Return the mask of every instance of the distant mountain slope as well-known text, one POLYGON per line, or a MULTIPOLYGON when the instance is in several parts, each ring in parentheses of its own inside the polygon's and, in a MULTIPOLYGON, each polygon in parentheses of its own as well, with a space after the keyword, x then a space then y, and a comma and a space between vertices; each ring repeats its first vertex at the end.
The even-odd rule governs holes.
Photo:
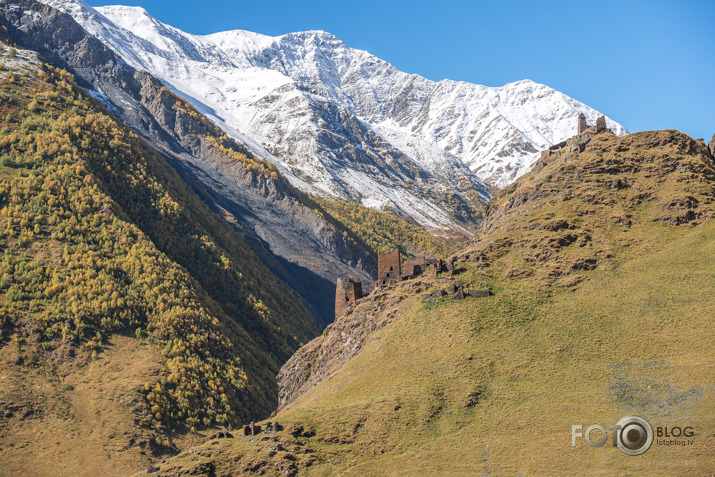
POLYGON ((200 462, 185 454, 160 465, 159 475, 188 473, 210 464, 217 474, 261 469, 265 475, 474 475, 589 475, 646 473, 659 476, 704 474, 715 466, 711 431, 715 425, 715 374, 712 366, 715 266, 715 159, 702 142, 673 130, 642 132, 619 138, 608 132, 595 135, 580 154, 565 149, 547 158, 489 203, 484 226, 473 243, 457 254, 457 271, 405 281, 367 298, 291 358, 279 375, 283 408, 274 418, 286 429, 260 447, 240 439, 206 443, 195 450, 205 456, 200 462), (580 439, 571 447, 571 425, 610 425, 633 413, 648 419, 654 427, 693 426, 691 445, 661 445, 658 438, 644 455, 632 457, 609 445, 593 448, 580 439), (434 294, 457 283, 468 289, 490 288, 491 297, 459 299, 434 294))
POLYGON ((300 204, 302 194, 294 190, 277 172, 276 168, 255 157, 243 146, 232 142, 185 101, 172 93, 149 74, 138 71, 126 64, 98 40, 86 34, 72 18, 41 3, 30 0, 20 0, 11 4, 0 4, 0 24, 6 26, 12 41, 38 51, 46 60, 75 74, 79 83, 142 136, 179 171, 182 177, 217 213, 236 226, 267 266, 302 297, 318 321, 324 325, 332 321, 334 314, 334 284, 338 277, 350 276, 368 281, 373 265, 367 251, 351 245, 343 235, 345 231, 318 217, 312 210, 300 204), (242 159, 238 161, 228 149, 233 149, 242 159))
MULTIPOLYGON (((80 0, 47 0, 47 3, 71 14, 87 31, 101 39, 134 67, 150 71, 222 125, 228 132, 249 144, 257 153, 278 164, 288 179, 303 190, 326 196, 350 198, 370 207, 392 207, 429 227, 463 229, 465 219, 446 203, 455 195, 463 200, 486 198, 488 190, 480 183, 485 180, 503 186, 528 170, 540 150, 573 134, 578 114, 583 111, 592 123, 600 113, 544 85, 523 81, 496 88, 446 80, 437 83, 418 76, 404 73, 366 52, 352 49, 330 34, 319 31, 293 33, 274 38, 239 30, 203 36, 191 35, 157 21, 140 8, 115 6, 94 9, 80 0)), ((627 131, 609 119, 609 125, 620 135, 627 131)))
MULTIPOLYGON (((51 421, 57 409, 83 433, 96 416, 72 419, 71 414, 82 414, 81 406, 66 404, 74 400, 73 388, 61 384, 120 343, 128 354, 118 357, 142 386, 125 386, 123 417, 112 416, 111 404, 95 403, 100 421, 93 424, 110 434, 116 418, 131 437, 119 437, 129 454, 170 451, 173 447, 165 430, 233 424, 271 413, 276 403, 277 389, 274 378, 280 366, 299 345, 318 333, 319 328, 298 297, 273 276, 231 226, 209 209, 155 150, 85 93, 67 72, 39 63, 36 53, 4 46, 0 44, 0 251, 0 383, 1 469, 23 469, 11 447, 31 447, 37 459, 48 454, 37 441, 25 441, 24 427, 46 426, 43 432, 53 433, 67 424, 51 421), (131 353, 151 361, 132 362, 131 353), (139 342, 146 340, 148 349, 142 352, 139 342)), ((97 441, 91 439, 64 445, 74 451, 97 441)))

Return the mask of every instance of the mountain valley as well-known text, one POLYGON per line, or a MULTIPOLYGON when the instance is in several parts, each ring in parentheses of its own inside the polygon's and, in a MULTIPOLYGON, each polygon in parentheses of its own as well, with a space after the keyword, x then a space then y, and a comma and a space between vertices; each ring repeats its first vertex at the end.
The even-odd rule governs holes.
POLYGON ((715 467, 715 376, 713 320, 715 313, 715 137, 708 143, 673 129, 632 133, 597 111, 549 87, 525 80, 496 88, 447 80, 435 82, 407 73, 320 30, 273 37, 241 30, 194 36, 161 22, 137 6, 92 7, 81 0, 13 0, 0 7, 0 475, 206 475, 600 475, 598 469, 619 475, 708 475, 715 467), (690 426, 690 443, 670 446, 657 439, 645 454, 630 458, 615 446, 572 445, 572 425, 611 424, 628 415, 644 416, 657 429, 690 426))

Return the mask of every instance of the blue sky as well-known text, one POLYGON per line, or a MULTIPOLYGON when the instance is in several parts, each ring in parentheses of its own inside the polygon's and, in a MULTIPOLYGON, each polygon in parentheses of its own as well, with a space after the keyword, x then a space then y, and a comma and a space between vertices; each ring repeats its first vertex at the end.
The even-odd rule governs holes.
POLYGON ((287 1, 243 0, 116 0, 111 2, 88 0, 94 6, 119 3, 142 6, 159 20, 191 33, 204 34, 233 29, 242 29, 272 35, 315 29, 329 31, 352 47, 366 50, 391 63, 401 70, 438 80, 446 78, 496 86, 527 78, 553 87, 615 119, 631 131, 675 128, 708 142, 715 132, 715 0, 586 1, 546 1, 506 0, 476 1, 370 0, 343 2, 320 0, 287 1))

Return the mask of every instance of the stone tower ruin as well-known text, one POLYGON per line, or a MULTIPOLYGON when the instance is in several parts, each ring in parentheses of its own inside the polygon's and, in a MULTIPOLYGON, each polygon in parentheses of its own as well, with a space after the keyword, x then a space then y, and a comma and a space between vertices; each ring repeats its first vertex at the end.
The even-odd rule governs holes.
POLYGON ((598 117, 595 126, 589 126, 583 113, 579 113, 578 119, 577 136, 588 135, 595 133, 599 133, 608 130, 605 116, 598 117))
POLYGON ((378 276, 377 285, 378 287, 390 285, 401 279, 401 268, 402 263, 400 254, 398 249, 391 250, 393 251, 378 254, 378 276))
POLYGON ((588 128, 588 126, 585 115, 581 112, 578 118, 578 130, 577 135, 580 135, 585 132, 588 128))
POLYGON ((338 279, 337 282, 335 304, 335 314, 336 318, 345 314, 351 306, 355 305, 356 301, 360 299, 363 295, 361 282, 352 280, 353 279, 338 279))
POLYGON ((596 124, 596 133, 599 133, 608 129, 607 127, 606 120, 605 116, 601 116, 597 119, 596 124))

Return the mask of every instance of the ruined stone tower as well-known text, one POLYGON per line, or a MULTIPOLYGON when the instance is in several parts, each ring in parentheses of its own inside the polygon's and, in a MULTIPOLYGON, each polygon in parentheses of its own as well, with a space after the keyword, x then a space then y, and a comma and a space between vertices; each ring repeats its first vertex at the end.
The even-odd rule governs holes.
POLYGON ((608 129, 606 124, 606 120, 605 116, 602 115, 597 119, 596 124, 596 133, 599 133, 608 129))
POLYGON ((393 251, 378 254, 378 276, 377 285, 378 287, 390 285, 390 284, 400 280, 401 274, 401 257, 398 249, 391 250, 393 251))
POLYGON ((588 127, 588 126, 585 115, 581 112, 578 118, 578 126, 577 135, 580 135, 585 132, 588 127))
POLYGON ((350 306, 355 305, 356 301, 363 297, 361 282, 352 280, 353 279, 338 279, 337 282, 335 304, 335 317, 337 318, 345 314, 350 306))

